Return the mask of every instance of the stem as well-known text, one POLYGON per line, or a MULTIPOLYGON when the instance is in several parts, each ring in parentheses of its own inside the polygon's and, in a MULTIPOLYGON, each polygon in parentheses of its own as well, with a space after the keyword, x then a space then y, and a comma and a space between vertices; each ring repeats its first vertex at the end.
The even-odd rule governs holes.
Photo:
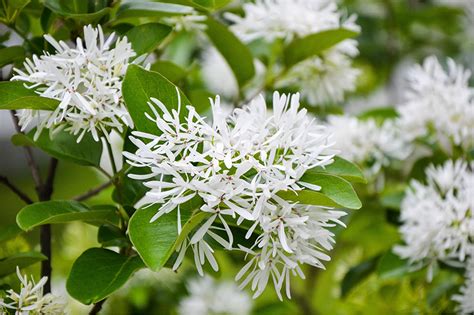
POLYGON ((73 198, 74 200, 79 201, 83 201, 88 199, 98 194, 102 191, 107 188, 113 184, 113 180, 111 180, 97 187, 90 190, 83 194, 77 196, 73 198))
POLYGON ((90 312, 89 311, 89 315, 94 315, 99 313, 102 308, 103 304, 105 303, 106 299, 100 301, 95 304, 94 305, 90 312))
POLYGON ((28 204, 32 204, 33 202, 27 195, 9 181, 7 177, 3 176, 0 175, 0 182, 2 183, 18 196, 18 197, 26 203, 28 204))

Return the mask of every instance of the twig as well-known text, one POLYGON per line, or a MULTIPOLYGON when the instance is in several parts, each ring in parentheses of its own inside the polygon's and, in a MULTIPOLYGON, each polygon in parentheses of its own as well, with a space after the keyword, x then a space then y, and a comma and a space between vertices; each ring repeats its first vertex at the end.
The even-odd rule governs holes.
POLYGON ((77 196, 73 198, 74 200, 79 201, 83 201, 92 197, 98 194, 102 191, 107 188, 113 184, 113 181, 111 180, 97 187, 90 190, 83 194, 77 196))
POLYGON ((32 204, 33 202, 31 198, 30 198, 23 192, 9 181, 7 177, 3 176, 0 175, 0 182, 4 184, 6 186, 13 192, 21 199, 26 203, 28 204, 32 204))
POLYGON ((95 304, 94 305, 90 312, 89 311, 89 315, 95 315, 99 313, 102 308, 103 304, 105 303, 106 299, 100 301, 95 304))
MULTIPOLYGON (((25 150, 28 167, 30 168, 33 179, 34 180, 37 193, 40 194, 40 191, 43 184, 40 176, 40 172, 38 166, 35 161, 31 147, 25 145, 24 150, 25 150)), ((18 118, 14 110, 10 110, 11 114, 14 124, 16 132, 23 134, 20 127, 18 118)))

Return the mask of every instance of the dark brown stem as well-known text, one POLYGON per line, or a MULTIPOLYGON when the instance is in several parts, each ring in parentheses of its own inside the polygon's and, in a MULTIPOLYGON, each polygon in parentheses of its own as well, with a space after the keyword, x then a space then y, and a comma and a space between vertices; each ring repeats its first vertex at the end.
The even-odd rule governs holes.
POLYGON ((83 194, 77 196, 73 198, 74 200, 79 201, 83 201, 88 199, 98 194, 113 184, 113 181, 111 180, 97 187, 90 190, 83 194))
POLYGON ((33 202, 31 198, 30 198, 23 192, 9 181, 7 177, 3 176, 0 175, 0 183, 2 183, 18 196, 18 197, 26 203, 28 204, 32 204, 33 202))
POLYGON ((318 314, 313 310, 310 299, 309 301, 306 296, 297 292, 293 290, 292 290, 291 294, 300 309, 302 314, 305 315, 314 315, 318 314))
POLYGON ((105 299, 100 301, 95 304, 94 305, 90 312, 89 311, 89 315, 94 315, 99 313, 102 308, 102 307, 106 300, 105 299))

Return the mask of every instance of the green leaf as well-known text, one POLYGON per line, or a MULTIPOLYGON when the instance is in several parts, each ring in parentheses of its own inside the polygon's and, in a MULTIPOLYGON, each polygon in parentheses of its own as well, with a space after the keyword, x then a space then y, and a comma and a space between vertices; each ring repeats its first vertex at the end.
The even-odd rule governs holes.
POLYGON ((357 32, 342 28, 340 29, 334 29, 312 34, 302 38, 295 38, 284 50, 284 61, 287 66, 291 66, 303 60, 316 55, 330 48, 344 40, 357 36, 357 32))
POLYGON ((159 131, 155 123, 146 118, 145 113, 147 113, 153 117, 154 115, 147 103, 149 102, 151 97, 158 99, 169 109, 178 107, 178 96, 177 91, 179 91, 181 98, 181 116, 186 114, 185 106, 190 104, 189 99, 180 91, 176 89, 178 88, 160 74, 156 72, 146 70, 136 65, 129 65, 122 87, 122 91, 124 99, 135 126, 136 130, 151 133, 156 135, 159 131))
POLYGON ((22 60, 25 58, 25 51, 23 47, 19 46, 10 46, 12 47, 0 48, 0 67, 2 67, 8 64, 14 63, 14 62, 22 60))
POLYGON ((61 16, 85 23, 92 23, 99 20, 110 12, 111 8, 102 5, 90 8, 93 9, 89 11, 88 1, 80 0, 46 0, 44 5, 49 9, 55 13, 61 16))
POLYGON ((170 61, 162 60, 158 60, 151 66, 151 70, 159 73, 172 82, 175 83, 183 79, 187 76, 187 71, 178 65, 170 61))
POLYGON ((341 207, 351 209, 360 209, 362 205, 356 193, 349 182, 340 177, 324 173, 315 173, 305 174, 301 179, 302 182, 313 184, 321 187, 320 191, 304 190, 296 192, 291 191, 279 192, 278 195, 286 200, 297 201, 303 204, 336 207, 341 207))
POLYGON ((344 297, 356 286, 365 279, 372 273, 376 270, 377 264, 380 256, 376 256, 369 259, 353 267, 347 272, 342 281, 341 286, 341 296, 344 297))
POLYGON ((122 4, 119 9, 117 15, 117 19, 121 19, 133 17, 158 17, 190 14, 194 12, 194 8, 187 6, 167 3, 157 2, 134 1, 122 4))
POLYGON ((9 6, 10 6, 15 9, 20 10, 24 8, 31 0, 9 0, 8 2, 9 6))
POLYGON ((208 17, 206 24, 207 26, 206 33, 213 44, 226 60, 235 76, 240 86, 242 86, 255 76, 255 71, 253 57, 249 49, 224 25, 211 17, 208 17))
POLYGON ((104 224, 99 227, 98 234, 98 242, 106 247, 111 246, 115 246, 122 247, 130 245, 130 243, 120 228, 114 225, 104 224))
POLYGON ((118 217, 117 212, 109 208, 105 209, 99 209, 95 210, 82 203, 70 200, 72 201, 52 201, 38 202, 27 206, 21 209, 17 216, 17 223, 19 227, 26 231, 38 226, 47 224, 64 223, 75 221, 84 221, 101 222, 115 224, 118 222, 118 217))
POLYGON ((146 265, 152 270, 157 271, 163 267, 174 251, 176 247, 190 231, 200 223, 208 214, 200 211, 197 215, 193 216, 193 210, 198 209, 202 204, 202 199, 198 197, 194 198, 180 206, 181 221, 183 229, 179 235, 177 228, 177 209, 171 212, 163 215, 151 224, 150 220, 156 213, 158 209, 152 207, 144 209, 139 209, 131 218, 129 224, 129 233, 130 239, 134 246, 146 265))
POLYGON ((161 2, 172 3, 191 6, 198 9, 202 10, 211 11, 219 9, 225 6, 231 2, 233 0, 163 0, 159 2, 161 2))
POLYGON ((74 298, 84 304, 91 304, 102 300, 124 285, 136 270, 144 267, 143 263, 138 256, 128 257, 106 249, 100 248, 92 248, 87 250, 74 262, 66 284, 67 292, 74 298))
POLYGON ((397 255, 390 251, 382 256, 377 266, 377 273, 378 277, 385 280, 388 279, 399 279, 403 277, 413 271, 413 267, 409 265, 408 261, 401 258, 397 255))
POLYGON ((81 165, 92 166, 99 166, 102 152, 102 143, 94 140, 91 134, 87 133, 83 138, 80 143, 76 142, 77 137, 65 131, 61 131, 55 134, 51 140, 48 132, 43 131, 40 135, 38 139, 34 142, 34 134, 36 130, 33 130, 27 134, 17 134, 12 137, 13 144, 23 146, 34 146, 39 148, 50 155, 59 159, 73 162, 81 165))
POLYGON ((15 223, 2 227, 2 228, 0 232, 0 242, 3 242, 13 238, 17 236, 23 232, 23 230, 15 223))
POLYGON ((372 108, 358 115, 358 118, 362 120, 367 119, 374 119, 382 121, 382 122, 387 119, 394 119, 398 117, 398 113, 395 107, 380 107, 376 108, 372 108))
POLYGON ((15 110, 18 109, 31 109, 54 110, 59 105, 59 101, 54 99, 46 98, 38 96, 33 90, 25 87, 23 82, 15 81, 12 82, 8 81, 0 82, 0 110, 3 109, 15 110))
POLYGON ((125 35, 131 43, 133 49, 137 54, 139 56, 143 54, 152 52, 171 32, 172 28, 166 25, 161 24, 157 23, 149 23, 136 26, 129 30, 125 35))
POLYGON ((343 178, 350 182, 359 183, 367 183, 366 179, 365 179, 364 175, 358 166, 347 160, 335 155, 333 163, 324 167, 324 168, 320 167, 314 168, 305 172, 308 174, 315 172, 326 172, 343 178))
POLYGON ((36 252, 23 252, 25 253, 20 253, 4 258, 0 259, 0 278, 13 273, 16 271, 16 267, 23 268, 47 259, 47 257, 40 253, 36 252))

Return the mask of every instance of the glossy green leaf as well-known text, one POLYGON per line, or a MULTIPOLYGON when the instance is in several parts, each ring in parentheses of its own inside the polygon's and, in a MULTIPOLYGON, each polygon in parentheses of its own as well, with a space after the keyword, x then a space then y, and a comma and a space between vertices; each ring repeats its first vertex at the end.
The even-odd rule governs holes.
POLYGON ((369 259, 349 269, 349 270, 344 277, 341 284, 341 296, 344 297, 355 287, 365 279, 376 270, 377 264, 379 260, 380 256, 376 256, 369 259))
POLYGON ((125 246, 130 245, 130 243, 122 230, 118 226, 108 224, 104 224, 99 227, 97 239, 99 243, 103 246, 116 246, 121 247, 125 246))
POLYGON ((3 258, 0 259, 0 278, 10 274, 16 272, 16 267, 23 268, 47 259, 47 257, 42 254, 38 252, 23 252, 25 253, 20 253, 3 258))
POLYGON ((147 70, 135 65, 128 66, 128 69, 122 87, 122 91, 124 99, 130 114, 134 122, 135 128, 137 130, 154 134, 159 132, 155 123, 146 118, 145 113, 149 113, 150 116, 154 116, 148 104, 152 96, 159 100, 170 109, 178 107, 178 90, 181 97, 181 114, 185 115, 185 106, 191 104, 186 96, 174 85, 159 73, 147 70))
POLYGON ((90 7, 88 4, 89 1, 81 0, 46 0, 44 5, 49 9, 55 13, 62 16, 86 23, 91 23, 99 20, 106 15, 110 13, 111 8, 105 6, 105 4, 100 4, 99 1, 94 1, 94 3, 99 3, 99 5, 95 5, 90 7))
POLYGON ((138 56, 143 54, 152 52, 171 32, 172 28, 166 25, 161 24, 157 23, 148 23, 133 27, 132 29, 128 31, 125 35, 131 43, 134 50, 138 56))
POLYGON ((196 216, 192 216, 193 210, 200 208, 202 201, 199 197, 195 197, 180 207, 181 222, 183 229, 178 236, 177 223, 177 211, 175 210, 162 216, 154 222, 150 222, 151 218, 156 214, 157 209, 153 207, 138 210, 131 218, 129 224, 129 233, 130 239, 134 246, 146 265, 151 269, 157 271, 164 266, 181 240, 209 214, 200 211, 196 216))
POLYGON ((219 9, 225 6, 231 2, 233 1, 231 0, 161 0, 160 2, 172 3, 184 5, 191 6, 197 9, 208 11, 211 11, 219 9))
POLYGON ((16 218, 18 226, 24 230, 29 230, 37 226, 48 224, 63 223, 74 221, 86 221, 101 222, 115 224, 118 222, 118 213, 109 208, 105 209, 93 209, 82 203, 70 200, 72 201, 52 201, 38 202, 27 206, 21 209, 16 218))
POLYGON ((133 1, 122 4, 119 9, 117 15, 117 19, 121 19, 133 17, 158 17, 189 14, 193 13, 194 11, 192 7, 170 3, 154 2, 137 1, 133 1))
POLYGON ((394 107, 379 107, 377 108, 372 108, 366 111, 359 115, 358 114, 358 118, 363 120, 366 119, 374 119, 378 120, 383 121, 387 119, 394 119, 398 117, 398 112, 396 108, 394 107))
POLYGON ((364 175, 358 166, 347 160, 337 156, 334 158, 334 162, 329 165, 325 166, 324 168, 320 167, 314 168, 305 172, 308 174, 319 172, 326 172, 343 178, 350 182, 359 183, 367 183, 366 179, 365 179, 364 175))
POLYGON ((25 51, 23 47, 19 46, 12 46, 10 47, 0 48, 0 67, 2 67, 8 64, 14 63, 14 62, 22 60, 25 58, 25 51))
POLYGON ((340 29, 334 29, 312 34, 302 38, 295 38, 284 50, 284 61, 287 66, 291 66, 305 59, 319 54, 344 40, 357 36, 357 32, 342 28, 340 29))
POLYGON ((164 60, 159 60, 152 64, 151 69, 151 70, 159 73, 165 77, 170 81, 174 83, 176 83, 181 80, 185 78, 187 74, 187 71, 178 65, 170 61, 164 60))
POLYGON ((105 298, 123 286, 136 270, 144 267, 143 263, 138 256, 124 256, 113 251, 101 248, 92 248, 87 250, 74 262, 66 284, 67 292, 74 298, 84 304, 89 304, 98 302, 105 298))
POLYGON ((23 82, 15 81, 13 82, 7 81, 3 82, 0 82, 0 110, 3 109, 15 110, 16 109, 32 109, 53 110, 59 105, 59 101, 53 99, 41 97, 32 90, 25 87, 23 82))
POLYGON ((23 146, 34 146, 39 148, 50 155, 59 159, 73 162, 77 164, 89 166, 99 166, 102 152, 102 142, 96 142, 88 132, 78 144, 76 140, 77 137, 65 131, 61 131, 54 135, 52 140, 47 131, 43 131, 37 140, 34 142, 34 134, 35 130, 33 130, 27 134, 17 134, 12 137, 13 144, 23 146))
POLYGON ((352 209, 360 209, 362 205, 356 193, 349 182, 340 177, 324 173, 313 173, 309 174, 305 174, 300 181, 316 185, 321 187, 320 191, 304 190, 296 192, 291 191, 279 192, 278 195, 286 200, 297 201, 303 204, 345 208, 352 209))
POLYGON ((255 76, 255 71, 253 57, 250 51, 226 26, 212 18, 208 17, 206 24, 207 26, 206 33, 213 44, 226 60, 235 76, 240 86, 242 86, 255 76))

